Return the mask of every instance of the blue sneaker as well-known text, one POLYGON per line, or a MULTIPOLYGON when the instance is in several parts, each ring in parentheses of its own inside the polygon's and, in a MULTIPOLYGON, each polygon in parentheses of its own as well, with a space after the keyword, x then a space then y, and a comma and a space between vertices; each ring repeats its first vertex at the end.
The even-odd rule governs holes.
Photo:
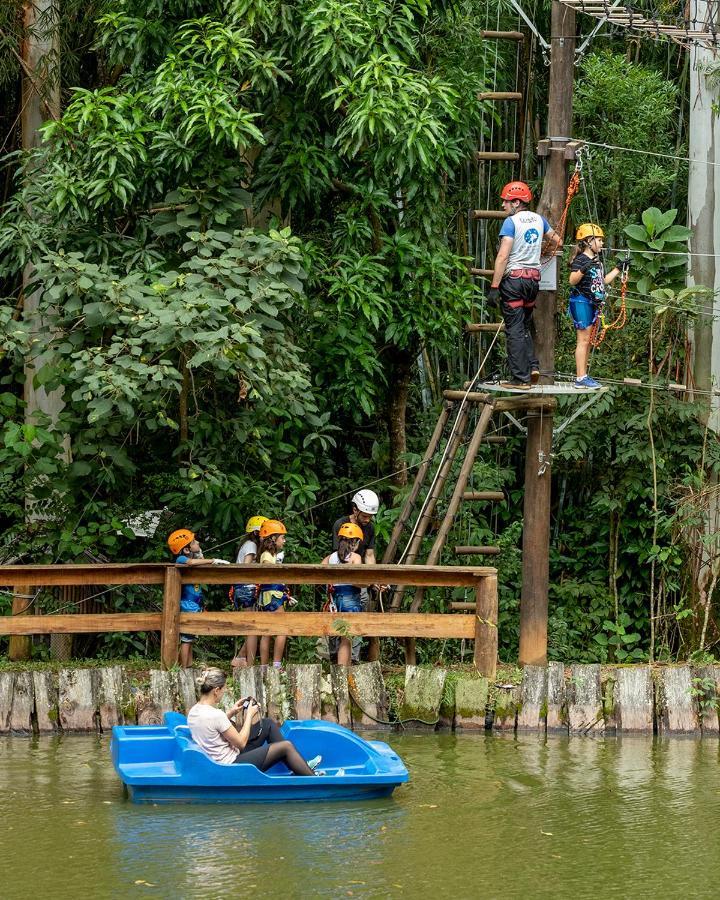
POLYGON ((601 387, 601 384, 594 379, 588 375, 587 375, 580 379, 576 379, 574 383, 574 387, 580 389, 595 389, 601 387))

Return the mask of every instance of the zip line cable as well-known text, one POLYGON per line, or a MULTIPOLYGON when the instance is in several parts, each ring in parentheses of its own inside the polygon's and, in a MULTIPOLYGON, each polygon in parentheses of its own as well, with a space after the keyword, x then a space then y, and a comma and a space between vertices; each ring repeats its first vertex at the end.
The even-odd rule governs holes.
MULTIPOLYGON (((666 159, 690 163, 697 165, 720 166, 720 162, 715 162, 707 160, 694 159, 690 157, 626 147, 604 143, 591 141, 580 138, 573 137, 571 140, 593 147, 614 151, 632 153, 666 159)), ((550 147, 551 150, 562 150, 562 147, 554 148, 550 147)))

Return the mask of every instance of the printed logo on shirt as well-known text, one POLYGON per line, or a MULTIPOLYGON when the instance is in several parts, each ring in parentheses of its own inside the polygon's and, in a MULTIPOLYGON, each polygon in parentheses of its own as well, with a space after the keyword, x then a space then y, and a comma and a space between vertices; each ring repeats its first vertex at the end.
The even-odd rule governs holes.
POLYGON ((532 245, 536 243, 539 239, 540 235, 538 230, 534 228, 531 228, 526 231, 524 236, 525 242, 532 245))

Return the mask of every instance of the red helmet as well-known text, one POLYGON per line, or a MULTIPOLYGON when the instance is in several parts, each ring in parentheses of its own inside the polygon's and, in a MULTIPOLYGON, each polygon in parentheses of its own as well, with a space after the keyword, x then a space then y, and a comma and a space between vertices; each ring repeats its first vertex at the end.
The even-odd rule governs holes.
POLYGON ((531 190, 526 183, 519 181, 514 181, 506 184, 502 190, 500 195, 501 199, 510 201, 515 200, 519 200, 528 203, 533 199, 531 190))

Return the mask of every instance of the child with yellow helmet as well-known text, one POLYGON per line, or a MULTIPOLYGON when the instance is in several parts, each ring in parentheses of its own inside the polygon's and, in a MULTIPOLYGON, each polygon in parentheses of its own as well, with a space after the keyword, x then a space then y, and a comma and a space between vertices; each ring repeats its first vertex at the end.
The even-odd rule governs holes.
MULTIPOLYGON (((264 522, 268 521, 268 517, 261 515, 254 515, 249 518, 246 524, 245 533, 241 539, 236 559, 236 564, 251 564, 256 561, 260 542, 259 531, 264 522)), ((229 594, 234 610, 247 610, 254 609, 257 601, 257 584, 238 584, 231 586, 229 594)), ((258 638, 254 635, 247 637, 244 644, 231 662, 232 669, 247 666, 248 652, 251 659, 255 657, 257 650, 258 638)))
MULTIPOLYGON (((258 550, 260 565, 274 565, 281 561, 287 533, 287 529, 281 521, 268 519, 261 526, 259 531, 260 543, 258 550)), ((257 604, 258 611, 277 613, 283 612, 286 605, 291 606, 297 602, 291 597, 287 586, 279 583, 259 584, 257 604)), ((287 635, 277 635, 273 638, 264 635, 260 641, 260 663, 264 666, 268 665, 270 656, 270 641, 274 639, 273 652, 273 667, 281 668, 287 635)), ((248 651, 247 656, 247 664, 251 666, 253 661, 248 651)))
POLYGON ((570 270, 569 281, 571 288, 568 303, 568 311, 576 330, 576 347, 575 351, 576 371, 575 387, 579 389, 594 389, 602 386, 587 373, 593 327, 599 318, 606 296, 605 286, 613 282, 618 276, 626 274, 628 263, 625 259, 606 274, 601 256, 605 234, 600 226, 593 223, 583 223, 576 231, 577 244, 570 258, 570 270))
MULTIPOLYGON (((351 522, 340 523, 337 533, 337 549, 322 560, 322 565, 362 565, 362 559, 357 551, 364 536, 362 528, 358 525, 351 522)), ((329 586, 328 591, 329 597, 325 608, 339 613, 354 613, 363 611, 363 605, 360 587, 345 583, 336 583, 329 586)), ((342 637, 339 642, 338 655, 338 665, 347 666, 351 664, 352 643, 351 639, 342 637)))
MULTIPOLYGON (((216 558, 212 559, 205 559, 200 545, 192 531, 183 528, 173 531, 167 539, 168 546, 175 559, 175 563, 179 565, 197 565, 201 564, 228 565, 228 561, 216 558)), ((185 583, 182 587, 180 603, 181 612, 202 612, 204 608, 204 599, 201 585, 185 583)), ((184 668, 192 667, 194 635, 181 633, 180 640, 179 665, 184 668)))

